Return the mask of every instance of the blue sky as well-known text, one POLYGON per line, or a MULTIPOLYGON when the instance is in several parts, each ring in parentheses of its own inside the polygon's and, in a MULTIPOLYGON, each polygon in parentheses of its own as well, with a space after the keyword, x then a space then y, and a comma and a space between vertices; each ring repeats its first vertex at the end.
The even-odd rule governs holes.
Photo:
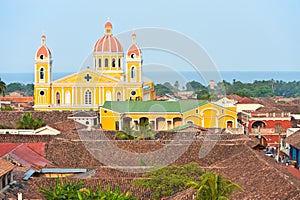
MULTIPOLYGON (((242 1, 238 0, 182 1, 164 1, 160 0, 142 1, 133 0, 129 1, 104 1, 94 0, 90 1, 50 0, 37 1, 33 0, 2 0, 0 4, 0 56, 0 72, 33 72, 34 60, 34 55, 40 44, 40 36, 44 33, 47 37, 47 46, 51 49, 54 61, 53 72, 64 72, 77 71, 86 57, 92 50, 94 44, 103 34, 103 27, 108 17, 113 24, 114 34, 143 27, 158 27, 177 31, 193 39, 204 48, 217 66, 218 70, 225 71, 237 70, 246 71, 300 71, 300 1, 294 0, 281 1, 277 0, 254 0, 242 1)), ((144 61, 151 59, 151 51, 148 57, 144 54, 144 61)), ((169 65, 182 65, 171 61, 169 65)), ((164 59, 163 55, 158 58, 164 59)))

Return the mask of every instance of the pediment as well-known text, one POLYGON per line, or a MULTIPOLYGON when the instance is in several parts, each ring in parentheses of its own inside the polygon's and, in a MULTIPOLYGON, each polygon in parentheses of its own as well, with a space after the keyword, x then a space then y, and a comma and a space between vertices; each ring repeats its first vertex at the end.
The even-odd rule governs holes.
POLYGON ((54 81, 54 83, 115 83, 120 81, 120 80, 112 76, 98 72, 93 70, 87 69, 84 70, 79 72, 78 72, 54 81))

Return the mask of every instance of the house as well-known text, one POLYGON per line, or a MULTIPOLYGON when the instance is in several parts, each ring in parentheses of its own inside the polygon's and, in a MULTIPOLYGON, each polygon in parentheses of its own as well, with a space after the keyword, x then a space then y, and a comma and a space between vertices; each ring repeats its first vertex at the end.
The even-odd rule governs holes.
POLYGON ((289 136, 285 139, 285 144, 286 142, 289 146, 289 153, 290 159, 296 161, 298 167, 300 164, 300 131, 296 131, 296 132, 289 136))
POLYGON ((222 107, 216 104, 207 102, 189 100, 191 101, 141 101, 137 102, 107 101, 104 105, 100 107, 100 122, 104 130, 121 130, 125 125, 137 129, 139 125, 147 124, 151 124, 154 130, 169 130, 187 123, 191 123, 206 128, 224 128, 228 127, 237 128, 237 114, 234 107, 227 107, 229 108, 222 107))
POLYGON ((0 157, 0 195, 4 189, 5 191, 6 186, 13 182, 13 169, 16 167, 12 163, 0 157))
POLYGON ((258 109, 259 108, 264 107, 263 105, 252 100, 249 98, 245 97, 241 99, 236 103, 236 108, 238 113, 244 111, 254 111, 258 109))
POLYGON ((98 117, 96 112, 80 111, 81 112, 76 112, 72 114, 72 115, 68 117, 68 119, 72 119, 77 122, 89 127, 96 126, 98 125, 98 117))
POLYGON ((2 105, 10 106, 15 110, 19 111, 26 110, 32 110, 33 102, 33 97, 31 96, 6 96, 4 97, 0 97, 0 101, 2 105))

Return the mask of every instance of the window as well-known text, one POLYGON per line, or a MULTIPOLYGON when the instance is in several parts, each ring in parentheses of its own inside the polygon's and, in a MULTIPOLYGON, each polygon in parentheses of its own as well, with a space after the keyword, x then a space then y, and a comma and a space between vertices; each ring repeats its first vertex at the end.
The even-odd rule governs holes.
POLYGON ((227 128, 232 128, 233 126, 233 121, 227 121, 227 126, 226 124, 227 128))
POLYGON ((92 96, 91 98, 92 94, 91 92, 89 89, 85 91, 85 94, 84 103, 90 105, 91 104, 92 96))
POLYGON ((136 91, 132 90, 134 91, 131 91, 131 95, 133 96, 136 95, 136 91))
POLYGON ((112 67, 115 67, 115 58, 113 58, 112 61, 112 67))
POLYGON ((199 112, 198 109, 195 110, 196 114, 200 113, 199 112))
POLYGON ((98 67, 102 67, 101 63, 101 59, 98 59, 98 67))
POLYGON ((117 92, 117 96, 116 94, 117 98, 117 101, 121 101, 121 92, 117 92))
POLYGON ((60 93, 58 92, 56 92, 56 104, 60 105, 58 104, 60 104, 60 93))
POLYGON ((106 91, 106 101, 111 101, 112 100, 111 97, 111 92, 110 91, 106 91))
POLYGON ((40 80, 43 80, 44 78, 44 68, 40 68, 40 80))
POLYGON ((131 77, 132 79, 135 78, 136 72, 135 71, 135 67, 133 67, 135 66, 131 67, 131 77))
POLYGON ((118 66, 120 69, 121 65, 121 59, 119 57, 118 62, 118 66))
POLYGON ((105 62, 105 67, 108 67, 108 59, 106 57, 105 62))
POLYGON ((42 53, 40 56, 41 61, 42 60, 44 59, 44 55, 42 53))
POLYGON ((44 96, 45 92, 44 91, 40 91, 40 95, 43 96, 44 96))

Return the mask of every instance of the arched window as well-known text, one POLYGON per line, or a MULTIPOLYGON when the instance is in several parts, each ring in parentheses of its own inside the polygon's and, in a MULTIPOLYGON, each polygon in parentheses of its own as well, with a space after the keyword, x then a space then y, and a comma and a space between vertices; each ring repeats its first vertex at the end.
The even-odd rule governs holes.
POLYGON ((90 90, 88 88, 85 92, 84 104, 86 104, 90 105, 92 102, 92 94, 90 90))
POLYGON ((135 71, 136 71, 134 66, 132 67, 131 68, 131 76, 129 76, 133 79, 134 77, 135 79, 136 73, 135 71))
POLYGON ((112 67, 115 67, 115 58, 113 58, 112 61, 112 67))
POLYGON ((121 59, 119 57, 118 62, 118 67, 121 68, 121 59))
POLYGON ((70 96, 70 92, 68 91, 66 91, 65 96, 65 102, 66 104, 70 104, 71 103, 70 96))
POLYGON ((111 92, 110 91, 106 91, 106 101, 111 101, 112 100, 111 96, 111 92))
POLYGON ((108 59, 106 57, 105 62, 105 67, 108 67, 108 59))
POLYGON ((44 68, 40 68, 40 80, 43 80, 44 78, 44 68))
POLYGON ((122 95, 121 97, 121 92, 118 91, 116 97, 117 95, 117 101, 121 101, 122 95))
POLYGON ((98 62, 98 66, 99 68, 102 67, 101 63, 101 59, 99 57, 98 62))
POLYGON ((60 105, 60 93, 58 92, 56 92, 56 104, 59 105, 60 105))

